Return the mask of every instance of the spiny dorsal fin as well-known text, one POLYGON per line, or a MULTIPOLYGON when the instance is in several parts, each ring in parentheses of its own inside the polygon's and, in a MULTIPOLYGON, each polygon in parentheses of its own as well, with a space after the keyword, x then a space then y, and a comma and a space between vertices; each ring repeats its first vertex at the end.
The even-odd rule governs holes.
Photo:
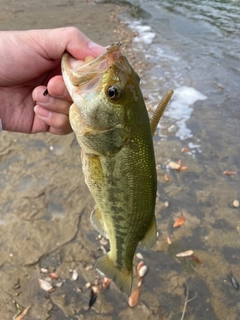
POLYGON ((161 118, 163 113, 171 98, 174 92, 173 90, 169 90, 164 96, 158 105, 156 109, 150 122, 151 129, 152 135, 153 136, 154 136, 156 129, 160 119, 161 118))

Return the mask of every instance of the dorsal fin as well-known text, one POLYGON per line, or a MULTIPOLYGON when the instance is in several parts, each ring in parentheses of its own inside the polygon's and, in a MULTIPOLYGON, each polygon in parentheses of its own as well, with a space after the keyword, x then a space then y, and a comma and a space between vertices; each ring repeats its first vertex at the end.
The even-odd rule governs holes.
POLYGON ((150 122, 151 129, 152 135, 153 136, 154 136, 156 129, 160 119, 161 118, 163 113, 171 98, 174 92, 173 90, 169 90, 164 96, 158 105, 156 109, 150 122))

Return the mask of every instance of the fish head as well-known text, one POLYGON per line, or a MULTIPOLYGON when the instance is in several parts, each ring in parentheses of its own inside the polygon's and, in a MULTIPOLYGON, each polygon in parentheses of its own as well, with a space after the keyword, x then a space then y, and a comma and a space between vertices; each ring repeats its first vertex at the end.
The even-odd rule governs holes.
POLYGON ((67 53, 64 53, 62 60, 62 72, 64 81, 67 88, 74 103, 71 107, 70 114, 70 122, 73 129, 77 135, 82 134, 79 130, 80 125, 89 131, 94 130, 108 130, 117 126, 127 126, 129 118, 130 108, 133 104, 137 105, 138 99, 142 96, 139 86, 140 79, 129 63, 126 57, 120 51, 121 43, 114 43, 107 47, 105 52, 95 59, 91 59, 90 61, 82 62, 76 60, 67 53))

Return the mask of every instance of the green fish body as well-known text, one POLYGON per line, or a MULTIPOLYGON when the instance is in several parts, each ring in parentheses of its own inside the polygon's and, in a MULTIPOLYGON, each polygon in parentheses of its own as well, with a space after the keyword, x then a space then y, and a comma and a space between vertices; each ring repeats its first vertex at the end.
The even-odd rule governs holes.
POLYGON ((85 180, 96 203, 96 206, 91 214, 91 221, 93 225, 110 243, 110 251, 97 261, 96 268, 107 277, 112 279, 120 289, 128 295, 131 293, 133 270, 133 257, 139 241, 144 247, 151 247, 155 244, 157 231, 154 212, 157 186, 157 177, 151 129, 147 111, 139 85, 139 78, 125 57, 121 52, 119 43, 114 43, 99 57, 74 69, 72 65, 73 58, 66 52, 62 60, 62 68, 63 78, 74 103, 70 109, 70 122, 82 150, 82 164, 85 180))

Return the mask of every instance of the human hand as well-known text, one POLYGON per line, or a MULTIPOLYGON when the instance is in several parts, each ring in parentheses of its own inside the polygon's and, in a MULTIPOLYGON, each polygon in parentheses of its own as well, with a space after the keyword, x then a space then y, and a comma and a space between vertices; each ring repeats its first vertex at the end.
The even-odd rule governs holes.
POLYGON ((29 133, 46 132, 50 132, 56 134, 66 134, 72 131, 68 120, 69 108, 72 102, 64 83, 61 74, 61 57, 66 50, 77 60, 84 60, 89 55, 96 57, 106 50, 103 47, 94 43, 81 32, 77 29, 73 27, 44 30, 16 31, 0 31, 0 96, 1 100, 0 109, 0 117, 2 121, 3 130, 29 133), (44 94, 47 87, 48 94, 44 96, 44 94))

